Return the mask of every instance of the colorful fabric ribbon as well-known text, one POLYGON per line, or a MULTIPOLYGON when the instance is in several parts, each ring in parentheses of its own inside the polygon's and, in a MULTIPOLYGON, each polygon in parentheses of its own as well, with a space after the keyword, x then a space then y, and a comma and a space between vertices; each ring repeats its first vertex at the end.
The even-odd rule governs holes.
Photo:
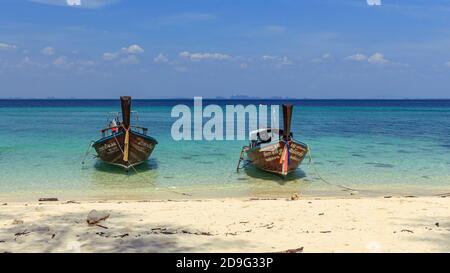
POLYGON ((287 174, 289 165, 291 162, 290 157, 290 153, 289 144, 288 140, 285 140, 285 144, 280 160, 280 164, 282 164, 282 172, 285 176, 287 174))

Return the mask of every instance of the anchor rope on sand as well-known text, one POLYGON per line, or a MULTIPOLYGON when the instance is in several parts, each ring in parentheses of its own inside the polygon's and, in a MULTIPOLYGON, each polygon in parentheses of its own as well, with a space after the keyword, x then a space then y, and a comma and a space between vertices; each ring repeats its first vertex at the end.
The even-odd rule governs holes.
POLYGON ((314 161, 312 156, 311 149, 309 145, 307 145, 308 150, 309 162, 309 167, 310 165, 313 169, 317 177, 323 182, 331 186, 335 186, 340 188, 344 190, 344 191, 355 192, 359 192, 358 190, 348 187, 339 184, 335 184, 328 181, 321 176, 318 170, 314 164, 314 161))

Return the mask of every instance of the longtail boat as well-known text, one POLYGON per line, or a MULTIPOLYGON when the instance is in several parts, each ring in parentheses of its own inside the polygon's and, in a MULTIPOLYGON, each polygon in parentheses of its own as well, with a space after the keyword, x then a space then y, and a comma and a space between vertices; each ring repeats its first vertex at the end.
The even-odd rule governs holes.
POLYGON ((119 118, 119 113, 113 118, 109 120, 108 127, 101 130, 101 138, 92 144, 98 154, 97 157, 103 161, 110 164, 120 166, 127 170, 148 160, 155 147, 158 142, 152 137, 148 135, 148 128, 130 124, 131 118, 131 97, 127 96, 123 96, 119 99, 121 100, 122 119, 119 118))
POLYGON ((259 129, 250 133, 250 138, 251 140, 248 146, 243 147, 238 164, 237 171, 241 168, 241 163, 244 159, 244 154, 246 154, 248 163, 261 170, 277 174, 283 177, 296 170, 300 164, 301 164, 308 152, 308 145, 294 139, 291 130, 291 125, 293 106, 289 104, 282 106, 283 110, 283 130, 276 128, 267 128, 259 129))

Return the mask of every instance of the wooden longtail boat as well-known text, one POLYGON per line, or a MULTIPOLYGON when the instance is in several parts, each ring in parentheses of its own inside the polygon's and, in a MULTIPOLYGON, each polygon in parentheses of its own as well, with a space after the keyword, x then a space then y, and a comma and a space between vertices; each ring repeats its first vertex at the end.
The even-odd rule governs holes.
POLYGON ((125 96, 120 98, 121 102, 122 115, 122 119, 120 122, 118 115, 110 121, 108 127, 101 130, 101 139, 100 139, 92 144, 101 160, 107 163, 123 167, 128 170, 128 169, 147 161, 156 146, 157 142, 153 137, 147 135, 148 131, 148 128, 137 126, 133 126, 130 124, 131 116, 131 97, 125 96))
POLYGON ((289 104, 290 105, 283 105, 283 119, 284 129, 265 128, 254 131, 250 134, 251 141, 249 145, 243 147, 238 165, 238 169, 239 171, 241 161, 244 160, 244 152, 247 156, 248 162, 257 168, 262 170, 280 175, 284 177, 290 173, 296 170, 308 153, 308 146, 305 144, 294 139, 291 130, 291 123, 293 106, 289 104))

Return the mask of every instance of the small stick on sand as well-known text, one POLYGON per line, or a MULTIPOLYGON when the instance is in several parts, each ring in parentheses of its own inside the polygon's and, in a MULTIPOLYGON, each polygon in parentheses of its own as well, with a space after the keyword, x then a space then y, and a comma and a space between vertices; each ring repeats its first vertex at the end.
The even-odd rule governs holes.
POLYGON ((58 198, 41 198, 37 201, 42 202, 53 202, 58 201, 58 198))
POLYGON ((278 252, 279 253, 302 253, 304 248, 305 247, 299 247, 301 248, 291 249, 290 249, 278 252))

